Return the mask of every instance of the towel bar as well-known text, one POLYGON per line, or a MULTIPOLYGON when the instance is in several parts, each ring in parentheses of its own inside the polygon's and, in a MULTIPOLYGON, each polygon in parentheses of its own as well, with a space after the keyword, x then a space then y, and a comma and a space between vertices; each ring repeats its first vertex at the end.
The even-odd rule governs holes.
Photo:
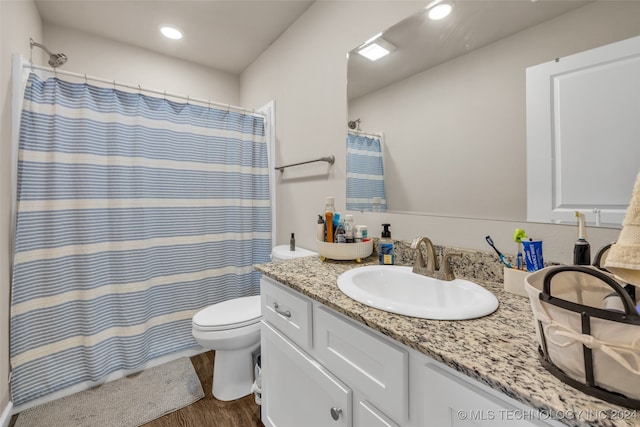
POLYGON ((331 165, 333 165, 335 161, 335 156, 331 155, 327 157, 322 157, 318 159, 302 162, 286 165, 273 168, 282 172, 283 172, 285 168, 316 162, 323 161, 328 163, 331 165))

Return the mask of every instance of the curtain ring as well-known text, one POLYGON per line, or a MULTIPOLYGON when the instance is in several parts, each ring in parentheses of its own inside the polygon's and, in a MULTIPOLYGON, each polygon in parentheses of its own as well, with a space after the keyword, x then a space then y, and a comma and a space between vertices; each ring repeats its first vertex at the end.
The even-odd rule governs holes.
POLYGON ((113 80, 113 85, 114 91, 116 88, 116 82, 117 81, 113 80))
POLYGON ((187 95, 187 99, 185 100, 187 100, 187 104, 189 104, 190 97, 191 96, 187 95))
POLYGON ((141 95, 141 85, 139 84, 138 83, 139 95, 141 95))
POLYGON ((208 100, 208 108, 210 111, 211 107, 211 100, 208 100))
POLYGON ((164 96, 164 100, 166 100, 166 91, 167 90, 163 91, 164 96))

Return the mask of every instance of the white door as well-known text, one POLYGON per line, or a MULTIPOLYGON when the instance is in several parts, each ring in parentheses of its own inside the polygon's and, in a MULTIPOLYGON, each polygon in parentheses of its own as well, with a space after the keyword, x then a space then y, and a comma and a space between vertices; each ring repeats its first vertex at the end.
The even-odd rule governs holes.
POLYGON ((352 423, 352 391, 320 365, 268 324, 263 322, 262 332, 262 372, 263 422, 268 427, 350 427, 352 423))
POLYGON ((588 222, 621 226, 640 167, 640 36, 538 65, 527 69, 527 220, 575 224, 575 210, 585 213, 588 222))

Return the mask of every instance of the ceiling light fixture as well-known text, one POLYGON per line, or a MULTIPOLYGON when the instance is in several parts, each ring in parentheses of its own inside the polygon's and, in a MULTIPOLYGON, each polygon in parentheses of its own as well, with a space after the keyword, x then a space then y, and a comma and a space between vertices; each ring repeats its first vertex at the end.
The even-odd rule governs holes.
POLYGON ((375 61, 387 55, 396 48, 395 46, 383 39, 378 36, 378 37, 370 39, 367 43, 363 44, 358 50, 358 54, 363 56, 372 61, 375 61))
POLYGON ((166 37, 170 39, 177 40, 182 38, 183 34, 181 30, 177 28, 172 26, 165 25, 160 27, 160 30, 162 34, 166 37))
POLYGON ((433 20, 439 20, 444 18, 448 16, 452 11, 453 7, 451 3, 439 3, 431 7, 428 11, 428 17, 433 20))

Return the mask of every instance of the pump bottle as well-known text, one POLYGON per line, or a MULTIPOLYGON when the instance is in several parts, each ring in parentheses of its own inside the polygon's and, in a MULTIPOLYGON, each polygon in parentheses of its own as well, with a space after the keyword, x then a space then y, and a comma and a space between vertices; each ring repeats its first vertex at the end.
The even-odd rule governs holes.
POLYGON ((394 244, 391 238, 391 234, 389 230, 390 224, 382 224, 384 229, 378 244, 379 262, 382 265, 393 265, 395 260, 394 251, 394 244))
POLYGON ((574 265, 590 265, 591 261, 590 249, 590 245, 586 239, 586 226, 585 221, 584 214, 576 210, 575 214, 578 219, 578 239, 575 243, 574 248, 574 260, 573 258, 574 265))

